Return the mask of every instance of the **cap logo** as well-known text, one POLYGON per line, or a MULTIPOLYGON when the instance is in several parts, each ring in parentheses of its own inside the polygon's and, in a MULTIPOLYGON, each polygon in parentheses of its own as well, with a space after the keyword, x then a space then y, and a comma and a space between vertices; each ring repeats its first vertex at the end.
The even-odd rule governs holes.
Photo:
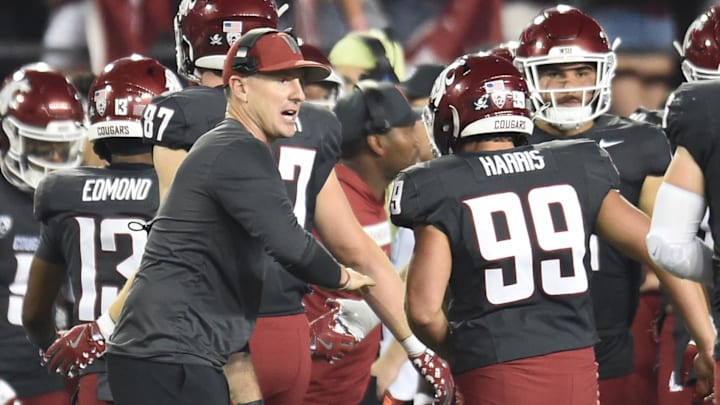
POLYGON ((296 41, 292 39, 293 38, 288 35, 284 35, 280 36, 286 43, 292 51, 293 53, 297 54, 301 54, 301 51, 296 41))
POLYGON ((209 39, 209 44, 213 46, 222 46, 223 44, 221 35, 217 33, 213 34, 212 34, 209 39))

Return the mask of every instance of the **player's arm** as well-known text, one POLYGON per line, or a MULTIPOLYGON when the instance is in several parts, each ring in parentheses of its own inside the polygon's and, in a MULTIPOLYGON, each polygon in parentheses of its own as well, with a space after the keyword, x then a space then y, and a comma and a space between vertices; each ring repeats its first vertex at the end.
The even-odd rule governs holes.
POLYGON ((437 228, 431 225, 417 225, 414 231, 416 243, 413 257, 410 264, 407 279, 407 299, 408 317, 413 330, 427 345, 445 357, 450 354, 447 345, 447 338, 449 330, 448 322, 443 310, 443 303, 451 272, 452 261, 450 245, 447 236, 437 228))
POLYGON ((639 198, 638 207, 649 216, 651 216, 653 211, 657 193, 663 181, 663 176, 647 176, 644 181, 641 190, 639 198))
POLYGON ((412 335, 404 311, 404 290, 402 282, 389 259, 372 238, 366 234, 357 220, 337 178, 333 169, 318 195, 315 213, 314 227, 324 244, 338 261, 356 270, 369 276, 376 281, 376 285, 372 287, 364 298, 382 321, 400 342, 412 335))
POLYGON ((698 351, 711 358, 715 337, 715 332, 711 323, 707 300, 701 285, 691 281, 677 278, 659 266, 651 259, 645 244, 645 237, 650 229, 650 222, 646 215, 629 203, 616 191, 610 191, 603 201, 596 223, 596 229, 598 234, 629 257, 645 264, 652 268, 671 297, 674 305, 686 321, 689 329, 698 346, 698 351))
POLYGON ((317 197, 314 226, 324 244, 340 262, 357 270, 375 280, 376 284, 370 288, 364 296, 366 301, 405 350, 413 365, 426 380, 433 386, 435 397, 445 403, 453 398, 454 384, 447 362, 440 358, 419 341, 410 329, 404 307, 404 285, 387 256, 365 232, 358 223, 333 169, 317 197))
POLYGON ((25 298, 23 303, 22 322, 28 337, 31 341, 43 350, 47 349, 52 343, 57 335, 53 315, 53 306, 65 279, 65 271, 64 266, 48 262, 35 256, 32 261, 25 298))
POLYGON ((653 260, 679 277, 712 284, 713 280, 712 259, 712 250, 696 235, 706 210, 706 203, 704 195, 704 177, 700 168, 686 149, 679 146, 675 158, 668 169, 665 180, 660 188, 650 231, 647 237, 647 247, 653 260))
POLYGON ((159 183, 160 201, 163 202, 167 192, 175 176, 180 165, 188 153, 183 149, 172 149, 158 145, 153 146, 153 158, 154 166, 158 176, 159 183))

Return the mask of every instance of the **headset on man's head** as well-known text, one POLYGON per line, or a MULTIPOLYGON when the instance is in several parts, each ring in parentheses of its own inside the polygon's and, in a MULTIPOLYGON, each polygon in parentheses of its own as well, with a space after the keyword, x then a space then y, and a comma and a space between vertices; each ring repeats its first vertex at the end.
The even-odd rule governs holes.
POLYGON ((378 88, 378 82, 371 80, 364 80, 357 83, 355 87, 359 89, 361 93, 368 112, 369 118, 365 124, 365 130, 370 134, 384 134, 389 132, 392 128, 390 121, 382 105, 383 96, 381 92, 378 88))

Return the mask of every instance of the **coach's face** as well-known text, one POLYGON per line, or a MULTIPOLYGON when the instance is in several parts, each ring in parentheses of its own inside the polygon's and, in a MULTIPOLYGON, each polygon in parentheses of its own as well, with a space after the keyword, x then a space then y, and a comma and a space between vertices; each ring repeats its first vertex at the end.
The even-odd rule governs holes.
POLYGON ((247 104, 247 110, 251 118, 264 133, 270 142, 277 138, 294 136, 296 129, 296 124, 301 103, 306 99, 302 88, 300 79, 301 71, 286 71, 288 72, 256 74, 247 78, 247 89, 248 93, 247 104))

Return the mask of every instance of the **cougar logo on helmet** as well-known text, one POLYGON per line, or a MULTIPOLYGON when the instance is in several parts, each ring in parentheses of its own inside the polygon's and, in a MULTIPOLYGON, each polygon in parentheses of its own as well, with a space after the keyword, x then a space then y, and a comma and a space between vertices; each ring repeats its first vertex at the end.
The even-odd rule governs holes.
POLYGON ((533 126, 529 109, 524 105, 527 94, 527 85, 521 74, 509 60, 498 56, 485 54, 483 55, 467 55, 452 63, 445 72, 437 78, 433 91, 433 100, 423 116, 428 132, 439 150, 444 154, 452 153, 464 138, 479 136, 496 136, 506 134, 514 138, 517 144, 526 142, 526 137, 532 133, 533 126), (455 78, 448 86, 444 80, 448 77, 455 78))
POLYGON ((14 98, 17 93, 27 93, 31 91, 30 82, 26 79, 16 81, 11 81, 7 83, 7 85, 0 90, 0 115, 3 115, 7 113, 9 105, 13 102, 14 98))

